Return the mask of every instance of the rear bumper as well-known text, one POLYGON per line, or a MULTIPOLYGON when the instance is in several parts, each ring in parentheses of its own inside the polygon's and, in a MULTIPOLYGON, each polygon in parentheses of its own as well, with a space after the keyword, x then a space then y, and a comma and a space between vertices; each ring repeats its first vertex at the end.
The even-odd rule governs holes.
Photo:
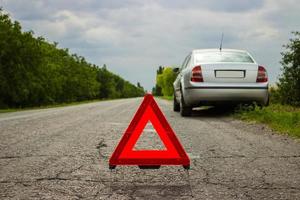
POLYGON ((249 87, 241 87, 237 86, 233 87, 211 86, 193 86, 191 87, 186 87, 184 91, 184 99, 186 104, 192 106, 201 104, 201 102, 225 102, 232 101, 237 102, 250 101, 254 101, 258 102, 262 104, 266 104, 268 100, 268 86, 261 87, 257 87, 253 86, 249 87))

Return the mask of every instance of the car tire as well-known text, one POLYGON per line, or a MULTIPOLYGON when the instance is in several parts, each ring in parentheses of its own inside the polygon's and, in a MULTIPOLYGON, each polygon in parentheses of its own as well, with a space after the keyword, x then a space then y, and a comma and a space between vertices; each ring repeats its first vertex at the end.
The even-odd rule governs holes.
POLYGON ((269 104, 270 98, 268 94, 268 98, 267 101, 264 106, 266 107, 270 105, 269 104))
POLYGON ((191 116, 192 112, 192 108, 191 106, 187 106, 184 101, 183 95, 181 95, 180 106, 180 112, 181 116, 185 117, 187 116, 191 116))
POLYGON ((261 108, 269 106, 269 103, 270 99, 268 95, 268 98, 266 102, 262 102, 257 105, 261 108))
POLYGON ((174 93, 173 102, 173 111, 178 112, 180 111, 180 105, 176 100, 175 94, 174 93))

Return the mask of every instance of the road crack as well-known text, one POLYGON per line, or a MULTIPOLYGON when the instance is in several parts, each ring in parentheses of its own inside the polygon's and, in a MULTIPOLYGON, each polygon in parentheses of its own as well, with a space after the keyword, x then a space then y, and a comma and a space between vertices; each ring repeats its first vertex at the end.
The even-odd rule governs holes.
POLYGON ((106 159, 109 157, 105 155, 101 152, 103 148, 107 147, 107 144, 106 144, 104 139, 102 138, 98 144, 97 143, 96 149, 98 149, 98 153, 100 156, 101 157, 105 159, 106 159))

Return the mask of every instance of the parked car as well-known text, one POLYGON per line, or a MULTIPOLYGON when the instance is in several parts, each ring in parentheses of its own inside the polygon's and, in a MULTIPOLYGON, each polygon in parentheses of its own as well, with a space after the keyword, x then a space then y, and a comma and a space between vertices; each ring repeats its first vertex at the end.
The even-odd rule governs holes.
POLYGON ((265 67, 257 64, 253 57, 246 51, 233 49, 201 49, 197 50, 193 50, 185 59, 181 67, 173 70, 179 74, 173 84, 174 88, 174 103, 173 107, 174 111, 180 111, 182 116, 187 116, 191 115, 192 108, 203 105, 212 105, 230 102, 238 103, 243 102, 257 102, 258 105, 264 106, 268 105, 269 100, 268 87, 268 76, 265 67))

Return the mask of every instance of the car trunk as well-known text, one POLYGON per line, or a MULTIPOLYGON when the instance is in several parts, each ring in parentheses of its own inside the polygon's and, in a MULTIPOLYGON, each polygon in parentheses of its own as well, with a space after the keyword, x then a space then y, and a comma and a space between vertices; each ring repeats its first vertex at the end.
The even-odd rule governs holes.
POLYGON ((204 82, 219 83, 255 83, 257 77, 258 65, 254 63, 213 63, 211 64, 201 64, 201 66, 204 82))

